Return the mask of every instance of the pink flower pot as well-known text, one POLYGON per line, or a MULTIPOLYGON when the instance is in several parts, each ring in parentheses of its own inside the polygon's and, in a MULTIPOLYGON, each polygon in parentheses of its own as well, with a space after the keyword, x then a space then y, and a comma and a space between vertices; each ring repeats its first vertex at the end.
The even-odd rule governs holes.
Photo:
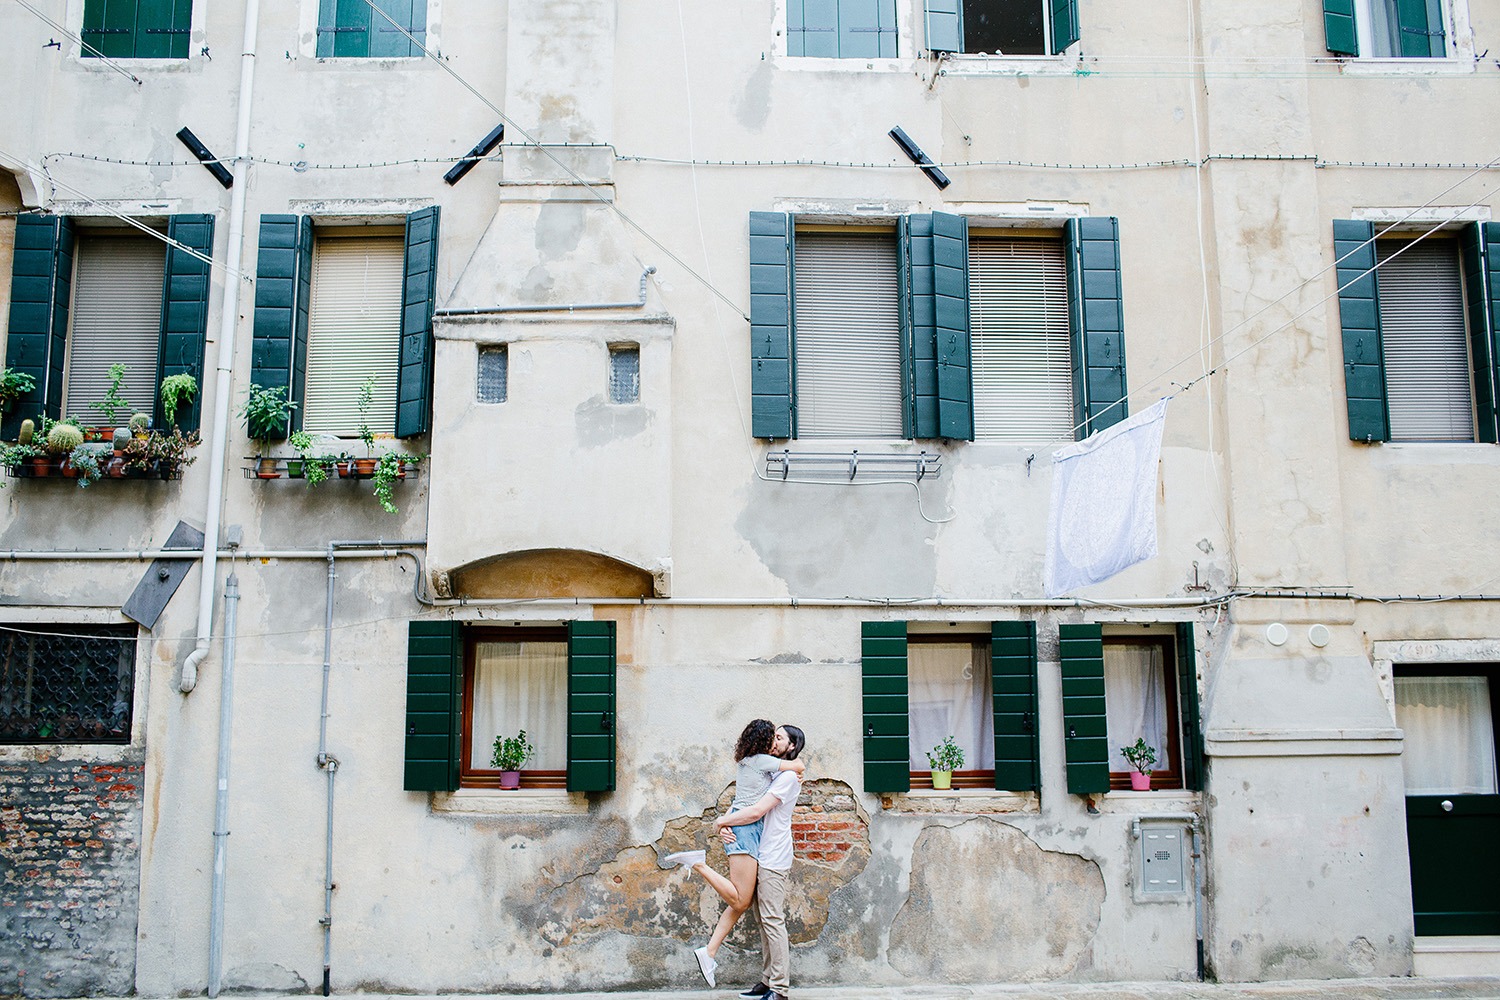
POLYGON ((502 771, 500 774, 500 787, 503 789, 518 789, 521 775, 519 771, 502 771))
POLYGON ((1150 786, 1151 779, 1149 773, 1144 774, 1137 771, 1131 771, 1130 776, 1131 786, 1132 790, 1141 791, 1150 790, 1150 786))

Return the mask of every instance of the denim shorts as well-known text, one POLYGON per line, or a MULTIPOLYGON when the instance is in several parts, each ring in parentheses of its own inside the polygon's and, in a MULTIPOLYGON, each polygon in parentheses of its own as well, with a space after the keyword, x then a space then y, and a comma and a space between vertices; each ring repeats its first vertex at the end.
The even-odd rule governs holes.
POLYGON ((760 819, 744 825, 729 827, 735 835, 737 842, 733 845, 725 845, 725 851, 727 855, 746 854, 752 857, 758 857, 759 848, 764 819, 760 819))

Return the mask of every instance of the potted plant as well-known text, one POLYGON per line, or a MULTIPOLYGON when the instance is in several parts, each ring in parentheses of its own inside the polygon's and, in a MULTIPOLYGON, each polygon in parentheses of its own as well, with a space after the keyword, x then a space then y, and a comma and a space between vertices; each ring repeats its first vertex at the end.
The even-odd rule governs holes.
POLYGON ((264 479, 280 478, 276 458, 263 454, 269 446, 269 441, 283 432, 296 405, 287 398, 287 386, 263 388, 252 382, 247 390, 247 398, 241 413, 245 419, 248 435, 251 439, 260 443, 259 463, 257 477, 264 479))
POLYGON ((519 785, 521 767, 535 756, 535 749, 527 740, 523 728, 516 737, 495 736, 491 765, 501 771, 500 788, 517 789, 519 785))
POLYGON ((198 387, 195 377, 189 373, 178 373, 164 378, 160 386, 159 393, 165 422, 169 427, 175 423, 175 414, 181 405, 192 400, 197 395, 198 387))
POLYGON ((1152 767, 1157 761, 1155 749, 1146 743, 1142 736, 1133 744, 1122 748, 1122 754, 1133 769, 1130 774, 1131 786, 1132 790, 1149 790, 1152 767))
POLYGON ((386 453, 379 458, 374 471, 374 494, 377 501, 387 513, 398 513, 398 508, 393 504, 392 488, 394 483, 405 475, 401 460, 396 454, 386 453))
POLYGON ((357 402, 360 417, 359 436, 366 449, 366 458, 351 461, 355 472, 361 475, 372 475, 375 471, 376 459, 373 453, 374 445, 374 435, 368 424, 368 410, 372 401, 375 377, 372 375, 367 377, 361 387, 357 402))
POLYGON ((952 772, 962 769, 964 762, 963 750, 956 744, 954 737, 950 735, 940 744, 926 753, 932 770, 932 784, 935 789, 947 789, 951 787, 952 772))
POLYGON ((30 374, 19 372, 12 368, 6 367, 0 373, 0 412, 7 411, 17 398, 35 389, 35 379, 30 374))
POLYGON ((47 428, 46 439, 47 450, 61 461, 60 470, 61 474, 70 478, 76 477, 78 473, 69 463, 69 456, 85 439, 81 428, 68 421, 56 421, 47 428))
POLYGON ((98 410, 104 418, 104 424, 112 427, 118 423, 120 415, 131 411, 130 403, 123 395, 125 377, 128 367, 121 363, 113 363, 109 369, 110 385, 103 399, 89 404, 90 408, 98 410))
POLYGON ((151 420, 150 416, 143 412, 137 412, 132 415, 128 422, 128 426, 135 438, 143 438, 147 435, 151 420))

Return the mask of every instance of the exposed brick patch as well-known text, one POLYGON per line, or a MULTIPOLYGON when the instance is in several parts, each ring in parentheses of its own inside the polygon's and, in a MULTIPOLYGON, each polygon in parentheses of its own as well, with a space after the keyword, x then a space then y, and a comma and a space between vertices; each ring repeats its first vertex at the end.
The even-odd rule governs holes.
POLYGON ((0 919, 0 996, 65 997, 99 994, 122 996, 133 992, 135 944, 138 907, 143 765, 138 759, 109 765, 48 759, 6 762, 0 769, 0 919))
POLYGON ((856 806, 853 796, 842 789, 848 786, 830 786, 817 782, 806 785, 795 811, 792 825, 795 854, 800 859, 832 866, 841 865, 857 844, 868 846, 868 826, 856 806))

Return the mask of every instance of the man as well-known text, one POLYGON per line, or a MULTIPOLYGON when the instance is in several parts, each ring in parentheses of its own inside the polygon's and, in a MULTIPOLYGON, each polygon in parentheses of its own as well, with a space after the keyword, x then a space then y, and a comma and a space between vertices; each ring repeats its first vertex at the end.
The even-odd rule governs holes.
MULTIPOLYGON (((742 1000, 786 1000, 789 989, 789 941, 785 918, 786 887, 793 859, 792 820, 801 787, 801 776, 792 771, 781 771, 766 792, 752 807, 728 814, 715 821, 715 829, 726 844, 734 841, 733 827, 765 818, 761 834, 754 906, 759 923, 763 964, 760 982, 740 994, 742 1000)), ((797 759, 805 744, 804 732, 794 726, 784 726, 777 729, 777 744, 786 741, 786 750, 778 755, 788 760, 797 759)))

